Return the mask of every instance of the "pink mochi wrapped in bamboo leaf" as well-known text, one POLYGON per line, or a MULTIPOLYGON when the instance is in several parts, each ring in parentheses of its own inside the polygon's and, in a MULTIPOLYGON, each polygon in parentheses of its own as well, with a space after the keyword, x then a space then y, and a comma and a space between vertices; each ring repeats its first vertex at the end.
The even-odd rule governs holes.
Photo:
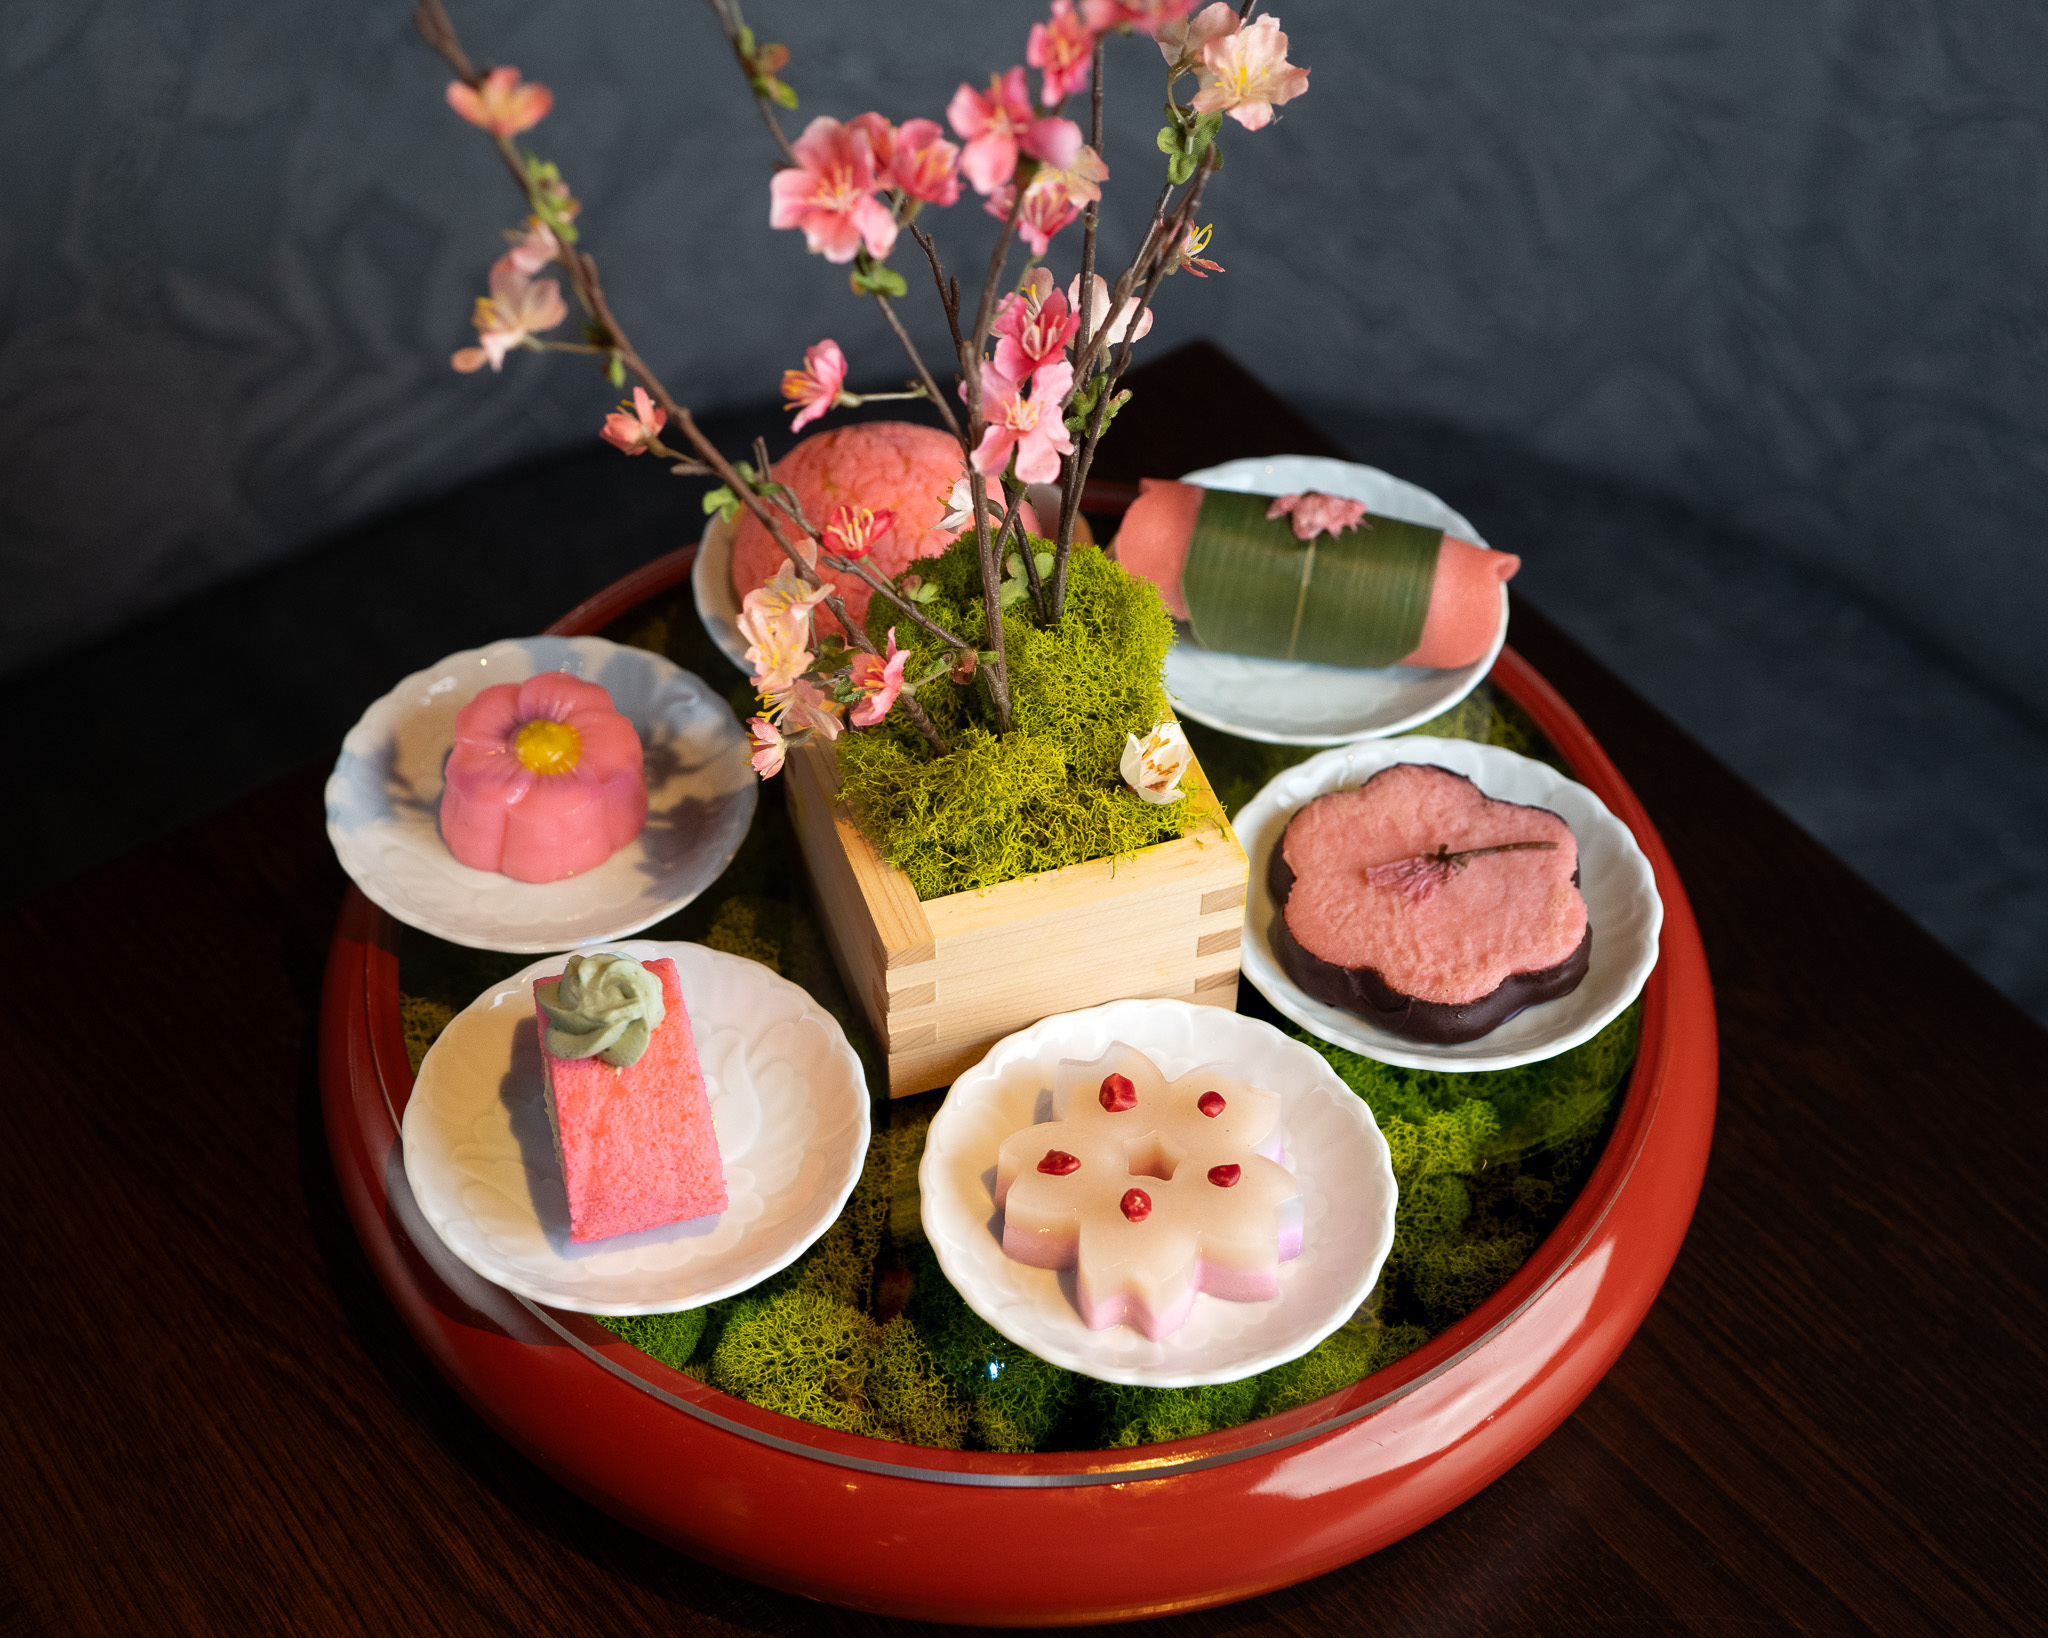
POLYGON ((459 862, 536 884, 569 878, 598 866, 640 834, 648 807, 641 743, 632 722, 614 708, 606 689, 559 671, 485 689, 459 711, 440 809, 441 834, 459 862))
POLYGON ((1520 568, 1518 556, 1490 550, 1426 526, 1367 514, 1363 504, 1313 492, 1280 497, 1236 493, 1147 478, 1122 521, 1114 552, 1124 569, 1154 583, 1174 618, 1188 623, 1197 642, 1208 649, 1356 667, 1390 666, 1461 667, 1479 662, 1492 646, 1501 622, 1500 586, 1520 568))

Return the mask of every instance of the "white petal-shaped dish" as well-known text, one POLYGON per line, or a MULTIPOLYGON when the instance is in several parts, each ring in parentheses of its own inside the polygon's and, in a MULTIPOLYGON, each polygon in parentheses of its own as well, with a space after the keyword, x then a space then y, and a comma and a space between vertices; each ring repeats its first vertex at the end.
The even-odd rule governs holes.
POLYGON ((693 944, 638 940, 606 945, 640 959, 674 958, 707 1087, 730 1202, 724 1214, 584 1244, 570 1242, 566 1196, 547 1118, 531 984, 562 971, 566 956, 543 959, 487 991, 449 1023, 422 1063, 402 1125, 406 1176, 423 1214, 455 1256, 486 1279, 554 1308, 609 1315, 662 1313, 695 1307, 747 1289, 792 1262, 833 1224, 857 1181, 869 1142, 869 1097, 862 1069, 838 1023, 803 990, 758 963, 693 944))
POLYGON ((732 588, 731 573, 734 527, 714 516, 708 522, 692 567, 691 582, 694 602, 701 621, 716 646, 741 672, 752 674, 746 656, 747 643, 736 625, 742 609, 741 600, 732 588))
POLYGON ((1547 1059, 1591 1039, 1636 999, 1656 962, 1663 911, 1650 865, 1628 828, 1589 790, 1543 763, 1484 743, 1419 736, 1350 744, 1325 752, 1275 776, 1233 820, 1251 864, 1242 971, 1278 1010, 1322 1039, 1394 1065, 1450 1071, 1496 1070, 1547 1059), (1403 762, 1433 764, 1470 777, 1490 798, 1550 809, 1569 823, 1579 844, 1581 884, 1593 936, 1589 970, 1577 989, 1557 1000, 1530 1007, 1477 1040, 1452 1044, 1423 1043, 1390 1033, 1357 1015, 1308 996, 1286 975, 1272 949, 1272 927, 1276 911, 1266 882, 1271 855, 1292 815, 1315 796, 1359 786, 1384 767, 1403 762))
POLYGON ((1298 1358, 1349 1318, 1369 1294, 1392 1242, 1396 1191, 1387 1144, 1368 1109, 1317 1053, 1259 1020, 1174 1000, 1128 1000, 1048 1018, 1003 1040, 954 1083, 932 1124, 919 1172, 923 1226, 946 1275, 970 1306, 1007 1338, 1049 1362, 1104 1381, 1155 1387, 1184 1387, 1236 1380, 1298 1358), (1141 1050, 1169 1080, 1206 1064, 1231 1063, 1247 1080, 1280 1093, 1286 1159, 1303 1186, 1304 1236, 1302 1254, 1282 1265, 1278 1298, 1247 1304, 1202 1294, 1179 1331, 1156 1342, 1126 1324, 1091 1332, 1083 1323, 1071 1295, 1073 1275, 1028 1266, 1006 1257, 992 1191, 998 1146, 1011 1132, 1049 1117, 1052 1078, 1060 1060, 1098 1058, 1113 1041, 1141 1050))
POLYGON ((348 735, 325 791, 329 837, 344 868, 367 896, 402 922, 454 943, 515 953, 542 953, 639 931, 689 903, 724 871, 751 823, 758 792, 746 735, 727 704, 697 677, 655 654, 592 637, 513 638, 451 656, 406 679, 370 707, 348 735), (438 822, 443 773, 458 711, 485 688, 558 669, 604 686, 641 736, 650 812, 642 834, 600 866, 564 881, 536 885, 462 865, 443 842, 438 822))
MULTIPOLYGON (((1452 669, 1410 667, 1352 668, 1222 653, 1178 643, 1168 654, 1164 681, 1177 712, 1220 730, 1258 742, 1298 745, 1332 745, 1402 733, 1448 710, 1472 691, 1491 668, 1505 640, 1508 616, 1507 592, 1503 586, 1500 626, 1490 649, 1475 665, 1452 669)), ((1312 489, 1361 501, 1377 514, 1441 529, 1479 546, 1487 544, 1466 519, 1428 491, 1370 466, 1321 457, 1278 456, 1234 461, 1186 474, 1183 481, 1211 488, 1278 495, 1312 489)))

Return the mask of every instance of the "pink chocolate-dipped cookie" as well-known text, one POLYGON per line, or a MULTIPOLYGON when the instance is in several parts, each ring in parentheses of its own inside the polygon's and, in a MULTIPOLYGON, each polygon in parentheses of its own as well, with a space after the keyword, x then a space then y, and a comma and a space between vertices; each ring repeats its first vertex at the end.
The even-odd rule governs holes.
POLYGON ((1568 993, 1583 978, 1590 955, 1590 921, 1577 881, 1578 846, 1568 823, 1549 810, 1494 800, 1464 776, 1433 765, 1402 763, 1383 769, 1358 788, 1317 797, 1291 818, 1271 861, 1268 883, 1280 912, 1274 931, 1276 953, 1289 976, 1310 994, 1412 1038, 1443 1042, 1476 1039, 1527 1006, 1568 993))
POLYGON ((1127 1322, 1155 1341, 1180 1329, 1200 1292, 1238 1301, 1268 1301, 1279 1294, 1279 1265, 1302 1249, 1298 1183, 1280 1162, 1279 1094, 1252 1086, 1220 1066, 1203 1067, 1169 1084, 1146 1055, 1119 1042, 1094 1062, 1063 1061, 1054 1080, 1053 1119, 1013 1133, 999 1148, 995 1197, 1004 1214, 1003 1245, 1007 1256, 1036 1267, 1076 1270, 1077 1299, 1084 1324, 1095 1330, 1127 1322))
POLYGON ((485 689, 458 713, 440 813, 442 835, 459 862, 529 882, 549 882, 577 875, 602 863, 641 832, 647 812, 642 746, 633 724, 613 707, 606 689, 558 671, 485 689))

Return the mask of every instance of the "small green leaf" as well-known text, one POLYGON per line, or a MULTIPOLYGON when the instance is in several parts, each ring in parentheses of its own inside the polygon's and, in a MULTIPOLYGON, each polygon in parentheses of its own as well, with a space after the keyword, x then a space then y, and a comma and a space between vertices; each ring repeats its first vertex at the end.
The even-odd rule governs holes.
POLYGON ((609 356, 606 366, 606 377, 614 388, 623 388, 626 383, 626 369, 619 354, 613 353, 609 356))
POLYGON ((786 109, 795 110, 799 105, 798 96, 792 87, 785 82, 771 78, 769 83, 772 88, 771 93, 773 100, 786 109))
POLYGON ((1171 124, 1161 128, 1156 137, 1156 143, 1160 151, 1170 156, 1181 152, 1182 144, 1178 128, 1171 124))
POLYGON ((703 497, 703 510, 706 516, 716 515, 729 524, 736 518, 743 504, 729 486, 718 486, 703 497))
POLYGON ((1169 158, 1168 175, 1170 183, 1177 185, 1187 182, 1193 174, 1196 162, 1192 157, 1180 153, 1176 153, 1169 158))
POLYGON ((931 583, 924 583, 907 593, 908 599, 914 603, 928 604, 938 596, 938 587, 931 583))
POLYGON ((1044 551, 1034 552, 1034 564, 1041 582, 1050 579, 1055 563, 1055 553, 1044 551))

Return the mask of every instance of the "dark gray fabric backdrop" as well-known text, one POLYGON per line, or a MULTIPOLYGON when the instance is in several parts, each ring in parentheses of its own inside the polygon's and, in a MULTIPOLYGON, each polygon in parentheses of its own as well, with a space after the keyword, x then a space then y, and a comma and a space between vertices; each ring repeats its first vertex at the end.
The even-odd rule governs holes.
MULTIPOLYGON (((2048 708, 2035 631, 2048 609, 2048 304, 2041 291, 2048 225, 2048 7, 2006 0, 1292 0, 1278 8, 1313 87, 1270 132, 1234 138, 1212 198, 1224 278, 1170 287, 1157 343, 1210 333, 1298 402, 1438 419, 1673 498, 1843 574, 2037 706, 2048 708)), ((444 75, 409 31, 404 0, 0 0, 0 140, 13 160, 0 237, 0 672, 466 474, 590 434, 613 396, 576 361, 517 358, 502 379, 455 377, 445 363, 516 205, 487 145, 441 103, 444 75)), ((680 392, 706 408, 761 400, 809 339, 834 334, 868 382, 899 373, 876 322, 832 270, 765 225, 767 151, 706 9, 692 0, 455 0, 473 51, 552 84, 559 108, 534 139, 574 181, 623 319, 680 392)), ((755 0, 753 21, 793 45, 804 114, 939 114, 954 85, 1015 61, 1038 7, 1020 0, 755 0)), ((1114 245, 1156 185, 1157 57, 1135 40, 1112 51, 1114 245)), ((963 266, 987 241, 971 201, 940 218, 963 266)), ((923 339, 939 335, 931 308, 913 303, 923 339)))

